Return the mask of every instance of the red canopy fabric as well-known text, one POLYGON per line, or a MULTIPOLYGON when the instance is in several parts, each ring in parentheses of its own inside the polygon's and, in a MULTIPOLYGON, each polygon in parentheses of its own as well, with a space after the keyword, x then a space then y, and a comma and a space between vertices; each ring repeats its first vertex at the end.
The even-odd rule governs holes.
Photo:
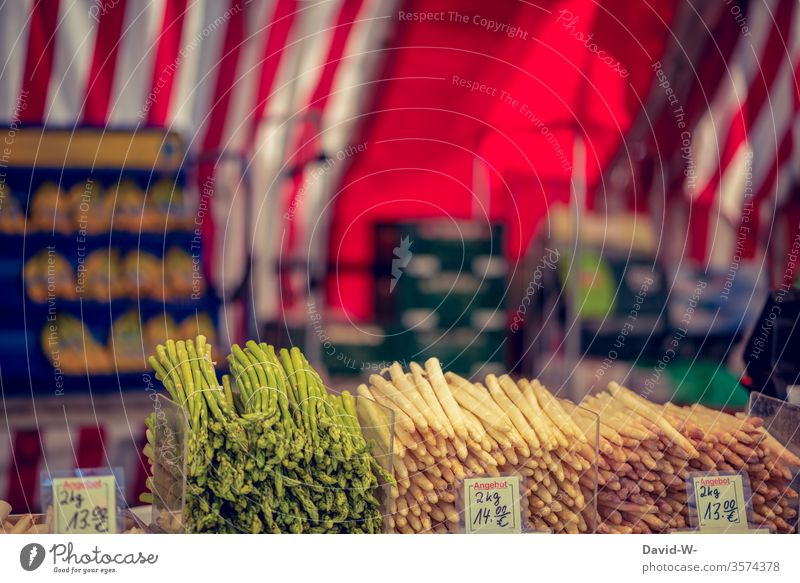
POLYGON ((509 227, 508 254, 512 260, 521 257, 551 203, 569 200, 574 135, 585 135, 588 192, 594 192, 653 84, 652 63, 661 58, 669 36, 676 3, 669 1, 634 5, 619 1, 588 2, 581 0, 536 3, 464 1, 457 4, 444 0, 413 0, 402 6, 383 72, 375 82, 375 98, 365 115, 361 138, 368 150, 354 160, 337 195, 331 230, 330 260, 343 268, 328 281, 327 294, 331 306, 356 318, 369 318, 372 313, 372 280, 367 273, 373 260, 374 224, 383 221, 429 217, 502 221, 509 227), (485 165, 491 189, 486 210, 480 208, 472 191, 476 156, 485 165), (351 266, 362 266, 365 272, 351 272, 351 266))
MULTIPOLYGON (((374 223, 429 217, 502 221, 507 227, 507 252, 512 261, 521 258, 552 204, 573 199, 571 179, 577 167, 589 209, 606 210, 608 204, 644 211, 652 187, 681 200, 692 218, 697 262, 705 253, 725 265, 730 254, 724 245, 713 245, 724 205, 729 223, 737 218, 725 186, 738 176, 735 163, 697 186, 709 195, 691 199, 683 179, 683 138, 659 72, 679 97, 690 129, 710 119, 720 126, 714 149, 691 140, 697 159, 713 170, 718 148, 732 153, 752 148, 762 221, 788 191, 796 141, 783 120, 768 132, 769 122, 792 115, 786 95, 787 63, 796 63, 799 13, 793 0, 631 3, 620 0, 547 0, 533 4, 520 0, 329 0, 311 4, 288 0, 181 0, 143 5, 131 0, 101 7, 92 1, 25 0, 0 6, 0 53, 4 61, 0 91, 0 118, 5 123, 40 123, 58 127, 91 124, 112 127, 163 126, 184 133, 197 166, 197 190, 213 192, 210 214, 203 224, 206 276, 226 298, 249 276, 257 320, 279 321, 299 305, 310 278, 279 278, 277 264, 330 260, 336 266, 325 287, 328 306, 361 320, 373 315, 374 223), (738 88, 732 68, 759 73, 737 95, 748 110, 734 125, 713 105, 738 88), (753 69, 741 54, 745 41, 773 39, 748 56, 765 66, 753 69), (576 135, 585 146, 585 165, 573 162, 576 135), (618 166, 628 174, 627 184, 606 181, 618 166), (378 59, 385 61, 376 77, 371 72, 378 59)), ((749 239, 746 256, 756 255, 749 239)))

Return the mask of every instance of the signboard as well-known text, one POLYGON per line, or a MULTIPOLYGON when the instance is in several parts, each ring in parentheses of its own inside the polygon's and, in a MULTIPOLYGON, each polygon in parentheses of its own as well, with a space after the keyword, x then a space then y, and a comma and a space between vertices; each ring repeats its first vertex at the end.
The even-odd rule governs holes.
POLYGON ((522 521, 520 492, 521 488, 521 481, 519 476, 500 476, 498 477, 480 477, 468 478, 463 481, 464 495, 464 502, 465 532, 469 534, 516 533, 522 533, 522 521))
POLYGON ((117 471, 104 467, 101 469, 77 469, 71 472, 62 472, 52 475, 42 475, 42 501, 52 514, 52 532, 59 534, 113 534, 118 532, 119 504, 119 496, 117 471))
POLYGON ((737 473, 729 473, 720 475, 700 474, 693 474, 689 476, 688 482, 690 512, 694 513, 695 525, 703 532, 744 532, 748 531, 747 506, 749 486, 744 475, 737 473))

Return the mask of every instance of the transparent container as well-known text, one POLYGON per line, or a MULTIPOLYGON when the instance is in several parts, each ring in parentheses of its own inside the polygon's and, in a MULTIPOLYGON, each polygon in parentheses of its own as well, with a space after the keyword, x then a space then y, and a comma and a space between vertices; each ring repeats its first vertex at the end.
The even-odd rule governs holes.
MULTIPOLYGON (((387 476, 393 476, 393 451, 395 414, 393 410, 365 397, 355 396, 356 402, 356 413, 363 435, 370 447, 370 451, 378 464, 385 471, 387 476)), ((391 501, 391 483, 383 476, 378 476, 379 486, 376 495, 381 506, 383 518, 383 532, 388 532, 391 501)))
MULTIPOLYGON (((191 478, 188 437, 189 433, 189 421, 182 408, 165 396, 159 395, 157 402, 157 416, 154 435, 153 490, 153 520, 151 531, 165 533, 183 533, 192 531, 186 520, 187 483, 191 478)), ((357 418, 370 452, 386 476, 377 475, 379 484, 374 494, 380 504, 384 533, 388 527, 390 484, 386 477, 393 474, 394 411, 363 397, 355 397, 357 418)))
POLYGON ((782 400, 771 397, 754 391, 750 396, 748 407, 748 415, 762 418, 764 422, 764 428, 785 447, 794 454, 800 456, 800 406, 794 405, 782 400))
POLYGON ((582 514, 588 527, 587 533, 595 533, 600 521, 598 510, 598 487, 599 465, 600 418, 597 413, 585 407, 578 405, 572 412, 566 411, 570 417, 581 429, 587 439, 587 453, 592 452, 589 467, 579 472, 579 480, 584 498, 584 502, 582 514))
POLYGON ((599 522, 599 518, 597 505, 599 457, 600 429, 600 418, 598 414, 584 407, 579 407, 581 410, 592 415, 594 419, 594 424, 585 431, 585 435, 593 437, 594 441, 589 444, 594 454, 594 458, 593 463, 590 469, 585 471, 581 478, 585 481, 585 486, 592 494, 591 500, 587 502, 587 511, 594 521, 589 524, 590 532, 595 534, 599 522))
MULTIPOLYGON (((580 406, 569 406, 562 401, 564 411, 583 433, 587 440, 585 446, 566 455, 569 460, 560 460, 557 452, 550 452, 551 457, 567 474, 554 492, 546 487, 540 479, 543 474, 554 480, 554 474, 544 467, 540 467, 541 473, 532 474, 527 467, 528 460, 519 459, 518 471, 502 473, 492 479, 501 480, 508 476, 519 477, 519 505, 515 512, 521 512, 521 528, 517 531, 526 534, 552 534, 574 532, 595 533, 599 522, 597 504, 599 440, 600 439, 599 418, 595 412, 580 406), (578 516, 578 524, 569 521, 578 516), (575 462, 576 467, 568 467, 575 462)), ((472 529, 467 528, 467 517, 476 515, 467 506, 475 503, 475 497, 469 504, 464 480, 456 484, 456 506, 460 516, 459 533, 465 533, 472 529)), ((538 452, 532 452, 531 458, 538 461, 542 459, 538 452)), ((479 532, 492 532, 491 526, 487 529, 478 529, 479 532)), ((484 503, 480 509, 487 510, 484 503)), ((473 474, 470 478, 482 477, 473 474)), ((510 508, 518 505, 511 503, 510 508)), ((498 532, 502 529, 494 528, 498 532)))
MULTIPOLYGON (((748 407, 748 416, 763 418, 763 428, 775 439, 790 452, 796 456, 800 456, 800 407, 779 399, 774 398, 754 391, 750 396, 748 407)), ((789 465, 793 476, 789 486, 796 492, 800 492, 800 467, 793 465, 789 465)), ((795 533, 800 532, 800 521, 796 515, 791 524, 795 533)), ((795 500, 794 509, 798 509, 797 501, 795 500)))
MULTIPOLYGON (((596 486, 597 533, 665 532, 684 527, 687 518, 675 508, 667 508, 663 498, 675 498, 676 493, 685 490, 684 480, 676 476, 678 472, 689 471, 684 469, 662 472, 658 465, 671 451, 658 436, 659 432, 652 421, 637 411, 637 407, 644 404, 641 400, 654 404, 651 391, 625 389, 636 395, 637 403, 627 402, 622 395, 615 396, 609 387, 614 378, 608 371, 598 377, 603 379, 588 392, 582 401, 583 405, 598 415, 598 421, 603 421, 602 430, 598 427, 603 445, 598 452, 598 482, 596 486)), ((679 463, 672 460, 670 464, 679 463)))
POLYGON ((153 480, 153 506, 151 530, 155 532, 168 533, 184 533, 183 519, 184 513, 187 464, 187 449, 188 419, 181 407, 164 395, 158 395, 155 406, 156 414, 154 437, 153 480))

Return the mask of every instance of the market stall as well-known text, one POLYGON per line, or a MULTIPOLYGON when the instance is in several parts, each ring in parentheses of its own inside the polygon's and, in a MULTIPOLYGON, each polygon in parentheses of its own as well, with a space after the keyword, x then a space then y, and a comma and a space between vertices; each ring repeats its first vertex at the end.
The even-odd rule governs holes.
POLYGON ((610 1, 510 2, 419 0, 76 2, 31 0, 0 5, 0 281, 5 291, 0 346, 0 532, 15 534, 501 533, 532 534, 798 533, 800 486, 800 367, 798 355, 800 229, 797 131, 800 126, 800 7, 792 0, 715 3, 663 2, 634 11, 610 1))

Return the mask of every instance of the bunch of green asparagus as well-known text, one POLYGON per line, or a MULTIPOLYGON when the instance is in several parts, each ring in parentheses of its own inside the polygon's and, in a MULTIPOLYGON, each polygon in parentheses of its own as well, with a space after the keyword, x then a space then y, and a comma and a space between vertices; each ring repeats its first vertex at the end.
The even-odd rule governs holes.
MULTIPOLYGON (((181 407, 188 423, 184 525, 187 532, 312 533, 381 533, 383 522, 381 507, 376 496, 379 480, 392 478, 378 465, 362 432, 356 416, 355 398, 346 391, 340 396, 328 393, 320 377, 297 348, 276 350, 266 343, 247 342, 244 348, 234 344, 228 357, 230 373, 219 382, 212 357, 212 347, 202 335, 193 340, 165 342, 148 360, 173 401, 181 407)), ((155 419, 148 419, 148 438, 155 434, 155 419)), ((151 442, 146 453, 152 459, 158 457, 151 442)), ((154 490, 174 486, 149 482, 154 490)))

